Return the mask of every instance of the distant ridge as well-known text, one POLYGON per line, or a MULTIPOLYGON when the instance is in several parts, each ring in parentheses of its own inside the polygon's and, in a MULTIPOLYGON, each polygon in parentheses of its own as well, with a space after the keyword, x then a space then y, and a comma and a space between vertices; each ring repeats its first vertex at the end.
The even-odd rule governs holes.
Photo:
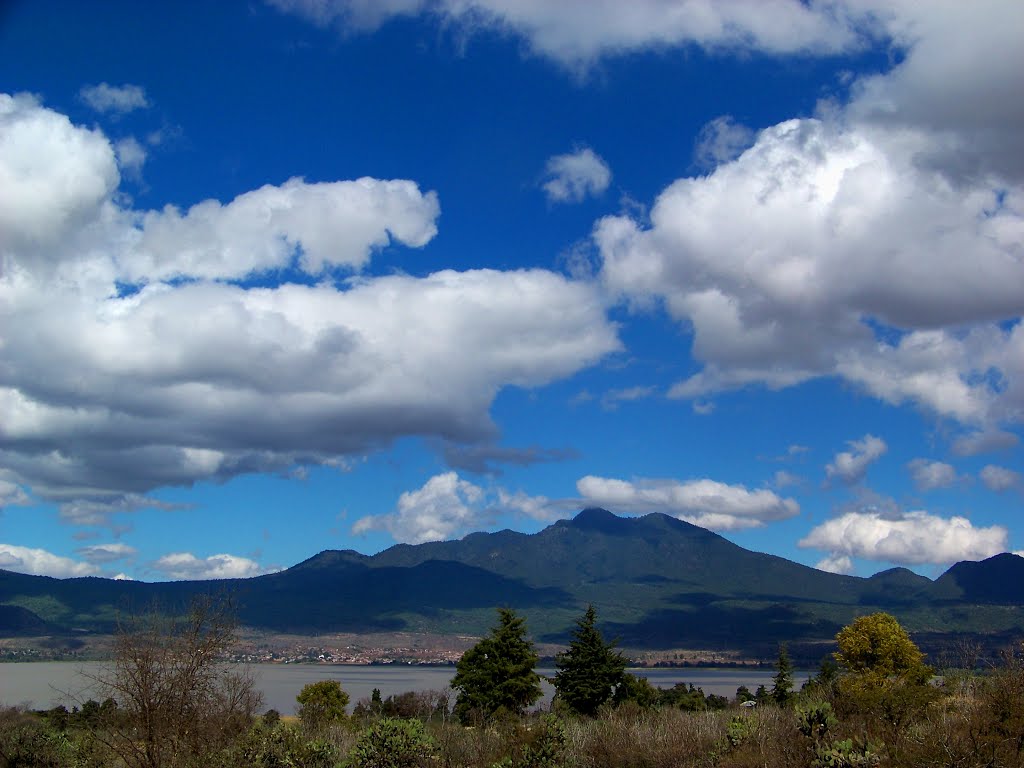
POLYGON ((937 599, 993 604, 1024 605, 1024 558, 1010 553, 1003 553, 979 562, 963 561, 956 564, 938 578, 929 592, 937 599))
POLYGON ((305 633, 393 631, 480 634, 492 623, 494 606, 509 605, 524 613, 536 638, 560 642, 588 604, 595 604, 605 628, 631 647, 728 649, 771 654, 777 641, 826 643, 853 617, 877 610, 892 611, 910 630, 943 637, 953 633, 1024 635, 1024 559, 1007 553, 984 561, 957 563, 935 582, 900 567, 863 578, 827 573, 771 555, 749 551, 712 532, 661 513, 626 518, 600 508, 587 508, 532 535, 514 532, 472 533, 457 541, 396 545, 372 557, 350 550, 325 550, 286 570, 256 578, 199 582, 142 583, 94 578, 56 579, 0 571, 0 635, 69 631, 74 627, 97 631, 111 631, 120 613, 157 603, 175 611, 200 592, 227 591, 236 595, 243 624, 276 631, 305 633), (1002 605, 997 613, 983 606, 1002 605))

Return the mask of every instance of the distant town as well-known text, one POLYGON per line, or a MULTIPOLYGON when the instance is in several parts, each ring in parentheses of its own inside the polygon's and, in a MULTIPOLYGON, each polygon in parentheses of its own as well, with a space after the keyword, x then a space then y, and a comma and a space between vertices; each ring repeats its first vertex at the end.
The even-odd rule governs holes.
MULTIPOLYGON (((239 663, 262 664, 387 665, 454 665, 478 638, 467 636, 447 636, 403 634, 315 636, 277 635, 242 631, 238 645, 226 660, 239 663)), ((110 658, 112 636, 93 634, 68 637, 0 638, 0 662, 69 661, 94 661, 110 658)), ((762 667, 767 660, 743 656, 734 652, 690 649, 644 650, 627 648, 622 651, 634 667, 762 667)), ((550 665, 562 647, 554 644, 538 644, 537 648, 543 662, 550 665)))

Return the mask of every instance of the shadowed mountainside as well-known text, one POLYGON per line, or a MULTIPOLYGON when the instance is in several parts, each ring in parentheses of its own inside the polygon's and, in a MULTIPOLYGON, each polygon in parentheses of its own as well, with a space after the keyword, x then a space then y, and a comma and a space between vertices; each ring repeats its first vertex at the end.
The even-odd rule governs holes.
POLYGON ((524 613, 536 638, 560 643, 589 602, 598 607, 605 630, 631 647, 699 648, 761 651, 783 640, 811 643, 828 641, 853 617, 876 610, 892 611, 911 630, 932 634, 1021 632, 1024 625, 1024 559, 1007 553, 982 562, 960 562, 934 582, 900 567, 864 579, 827 573, 774 556, 748 551, 712 532, 662 514, 622 518, 602 509, 585 509, 572 520, 562 520, 533 535, 507 531, 471 534, 457 541, 395 546, 372 557, 352 551, 325 551, 285 571, 249 579, 185 582, 148 583, 91 578, 57 579, 0 571, 0 635, 84 630, 108 633, 122 615, 156 606, 171 613, 182 609, 196 593, 229 592, 236 596, 241 622, 254 627, 297 633, 396 631, 479 634, 492 623, 494 606, 509 605, 524 613))

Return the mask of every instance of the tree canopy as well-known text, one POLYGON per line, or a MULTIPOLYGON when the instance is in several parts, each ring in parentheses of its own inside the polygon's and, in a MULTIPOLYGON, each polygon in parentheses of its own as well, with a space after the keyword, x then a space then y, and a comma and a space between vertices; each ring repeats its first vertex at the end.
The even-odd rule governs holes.
POLYGON ((776 664, 776 672, 773 678, 773 686, 771 692, 772 699, 780 706, 784 705, 790 700, 793 683, 793 669, 786 644, 782 642, 779 646, 778 656, 776 664))
POLYGON ((578 620, 568 649, 556 657, 557 672, 553 680, 559 700, 577 713, 593 716, 600 706, 613 698, 623 682, 627 660, 616 650, 614 642, 606 642, 596 626, 596 611, 591 604, 584 615, 578 620))
POLYGON ((454 713, 464 722, 479 718, 490 718, 502 711, 519 715, 542 696, 539 677, 535 670, 538 660, 532 641, 527 638, 525 620, 507 608, 499 608, 498 614, 499 621, 490 634, 467 651, 458 662, 456 674, 452 680, 451 687, 458 692, 454 713))
POLYGON ((346 709, 350 698, 337 680, 323 680, 314 683, 310 683, 304 686, 296 698, 299 705, 298 716, 304 726, 316 728, 343 721, 346 716, 346 709))
POLYGON ((913 682, 922 682, 929 677, 931 670, 924 662, 924 655, 895 618, 885 612, 878 612, 855 620, 836 635, 838 650, 835 654, 836 660, 851 673, 869 675, 880 678, 898 677, 913 682))

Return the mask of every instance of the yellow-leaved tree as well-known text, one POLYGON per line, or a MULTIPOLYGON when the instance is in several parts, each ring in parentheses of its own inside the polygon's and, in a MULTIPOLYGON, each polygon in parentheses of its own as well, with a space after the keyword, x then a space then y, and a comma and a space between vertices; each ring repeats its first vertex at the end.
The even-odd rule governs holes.
POLYGON ((863 718, 864 722, 883 726, 886 745, 891 755, 899 754, 908 726, 923 717, 928 705, 937 698, 938 692, 929 682, 934 671, 924 662, 924 655, 895 618, 887 613, 881 612, 858 618, 839 632, 836 637, 838 649, 834 656, 844 671, 838 682, 837 710, 846 717, 863 718))

